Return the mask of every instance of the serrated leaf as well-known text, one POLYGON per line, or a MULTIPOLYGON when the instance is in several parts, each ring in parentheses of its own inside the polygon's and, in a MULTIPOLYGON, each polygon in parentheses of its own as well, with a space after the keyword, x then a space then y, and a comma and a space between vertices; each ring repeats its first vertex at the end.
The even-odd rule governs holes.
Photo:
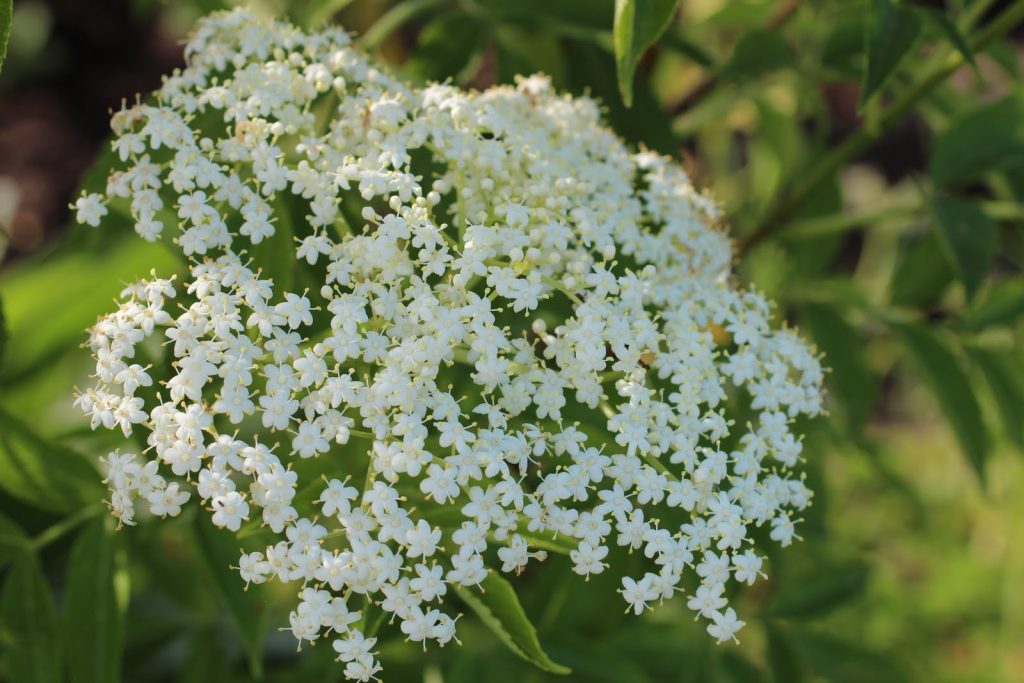
POLYGON ((965 314, 961 322, 962 329, 969 331, 979 331, 992 326, 1010 325, 1014 324, 1024 311, 1024 278, 1017 277, 1005 279, 992 285, 983 295, 979 297, 965 314))
POLYGON ((803 306, 801 320, 819 348, 825 355, 824 364, 832 370, 826 380, 831 393, 838 398, 848 425, 852 432, 857 433, 861 431, 871 416, 875 404, 877 389, 868 365, 860 335, 833 307, 822 304, 810 303, 803 306))
POLYGON ((967 350, 969 358, 985 377, 1004 427, 1007 437, 1020 448, 1024 448, 1024 416, 1020 413, 1024 405, 1024 354, 1016 350, 995 350, 968 345, 967 350))
POLYGON ((946 258, 965 287, 968 300, 972 299, 979 286, 990 272, 997 250, 997 225, 972 202, 954 197, 943 197, 930 201, 930 208, 935 218, 939 240, 946 258))
POLYGON ((1024 165, 1024 92, 1018 91, 995 103, 981 106, 962 118, 939 136, 934 144, 929 166, 929 175, 937 185, 960 185, 977 178, 984 173, 1024 165))
POLYGON ((240 555, 238 543, 232 534, 213 525, 206 514, 198 514, 195 521, 196 537, 198 541, 198 555, 208 570, 248 658, 251 673, 258 679, 262 677, 263 663, 263 645, 266 634, 266 604, 260 586, 252 586, 247 590, 239 574, 230 568, 237 565, 240 555))
POLYGON ((0 0, 0 72, 4 63, 13 21, 13 0, 0 0))
POLYGON ((127 606, 127 570, 119 565, 117 543, 111 517, 105 515, 97 518, 82 530, 72 547, 68 562, 63 627, 63 648, 68 666, 69 680, 73 683, 115 683, 121 680, 120 674, 124 641, 124 629, 127 606))
POLYGON ((901 338, 905 347, 922 378, 931 390, 970 463, 980 477, 984 477, 984 468, 989 449, 988 433, 972 386, 958 358, 943 339, 926 327, 915 324, 897 324, 892 327, 901 338))
POLYGON ((972 65, 976 65, 974 55, 964 36, 946 12, 936 8, 922 5, 914 5, 912 9, 920 15, 950 42, 961 54, 966 62, 972 65))
POLYGON ((767 612, 770 616, 784 618, 811 618, 824 615, 841 606, 861 594, 866 586, 868 575, 868 569, 866 565, 856 562, 844 565, 824 568, 805 580, 792 582, 782 587, 769 604, 767 612))
POLYGON ((456 593, 477 615, 486 626, 514 653, 542 670, 557 674, 565 674, 572 673, 570 669, 551 660, 541 647, 534 627, 527 617, 512 586, 502 577, 493 571, 489 571, 480 588, 455 586, 456 593))
POLYGON ((52 599, 38 560, 34 554, 24 553, 13 565, 6 579, 0 603, 0 642, 3 642, 9 680, 29 683, 61 683, 61 661, 52 599))
POLYGON ((66 447, 41 437, 25 424, 0 409, 0 487, 13 497, 41 509, 61 514, 73 512, 102 499, 104 491, 98 471, 80 454, 66 447))
POLYGON ((873 0, 872 13, 865 32, 865 48, 867 55, 867 66, 862 79, 860 96, 858 105, 861 109, 888 82, 909 52, 913 49, 921 30, 921 20, 910 8, 893 0, 873 0))
POLYGON ((669 25, 676 8, 677 0, 616 0, 613 30, 613 39, 618 85, 622 100, 627 107, 631 107, 633 100, 633 80, 637 63, 642 55, 661 35, 669 25))

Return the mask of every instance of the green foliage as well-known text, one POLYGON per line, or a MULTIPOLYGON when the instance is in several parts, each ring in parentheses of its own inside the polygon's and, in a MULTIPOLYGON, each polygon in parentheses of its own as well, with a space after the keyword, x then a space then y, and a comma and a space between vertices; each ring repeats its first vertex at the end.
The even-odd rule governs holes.
POLYGON ((13 0, 0 0, 0 71, 2 69, 12 28, 13 16, 13 0))
POLYGON ((992 268, 997 249, 997 225, 972 202, 954 197, 936 198, 931 204, 938 230, 939 240, 947 259, 964 285, 968 299, 972 298, 977 290, 992 268))
POLYGON ((627 108, 633 105, 633 79, 638 61, 648 47, 656 41, 667 28, 676 8, 677 0, 616 0, 614 27, 613 31, 615 51, 617 81, 622 98, 627 108))
POLYGON ((238 543, 232 534, 214 526, 206 515, 196 515, 194 524, 197 547, 196 556, 202 561, 220 600, 224 606, 247 656, 249 668, 254 678, 261 679, 263 670, 263 648, 268 629, 266 609, 263 593, 259 586, 251 589, 240 581, 237 572, 230 568, 239 560, 238 543))
POLYGON ((0 485, 9 495, 42 509, 56 513, 71 513, 102 500, 104 493, 98 473, 85 457, 69 448, 42 438, 23 422, 0 409, 0 485))
POLYGON ((935 183, 943 185, 963 185, 991 171, 1003 170, 1024 164, 1024 91, 1018 91, 994 103, 981 106, 957 121, 936 140, 929 167, 929 174, 935 183))
POLYGON ((909 6, 896 0, 872 0, 872 18, 866 25, 866 35, 865 40, 867 59, 867 66, 862 80, 859 107, 865 106, 887 83, 916 44, 921 30, 921 20, 909 6))
POLYGON ((11 679, 17 681, 31 681, 41 683, 59 683, 61 679, 61 659, 57 634, 57 623, 49 590, 38 559, 32 554, 24 553, 15 561, 6 578, 0 598, 0 616, 2 620, 2 636, 7 654, 6 663, 11 679))
POLYGON ((120 674, 129 588, 128 572, 119 548, 120 540, 115 534, 113 520, 101 516, 91 522, 78 536, 70 552, 66 574, 65 606, 62 623, 62 644, 68 665, 69 680, 75 683, 115 683, 121 680, 120 674))
POLYGON ((868 568, 861 563, 851 563, 843 565, 819 566, 814 568, 812 574, 802 580, 794 581, 776 594, 766 610, 769 616, 779 618, 810 618, 819 617, 847 603, 861 594, 866 585, 868 577, 868 568))
POLYGON ((948 422, 954 431, 966 456, 979 475, 983 476, 990 445, 980 409, 970 382, 962 367, 960 360, 946 342, 936 333, 923 326, 914 324, 899 324, 894 326, 918 370, 932 390, 948 422))
POLYGON ((542 670, 557 674, 568 674, 572 670, 553 661, 544 651, 539 643, 535 629, 524 612, 515 590, 506 579, 493 571, 489 571, 479 589, 456 587, 456 591, 460 598, 507 647, 520 657, 542 670))

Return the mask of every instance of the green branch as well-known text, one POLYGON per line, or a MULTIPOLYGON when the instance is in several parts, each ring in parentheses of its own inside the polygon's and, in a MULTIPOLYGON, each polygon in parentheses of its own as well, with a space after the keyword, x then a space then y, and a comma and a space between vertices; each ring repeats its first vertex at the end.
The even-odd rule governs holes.
MULTIPOLYGON (((845 164, 858 156, 896 124, 900 122, 915 105, 935 87, 942 83, 964 63, 963 56, 957 51, 940 59, 919 81, 882 112, 872 126, 862 125, 821 158, 790 191, 781 197, 747 236, 740 239, 738 252, 741 256, 766 238, 782 230, 817 189, 845 164)), ((1024 20, 1024 0, 1018 0, 992 21, 977 32, 969 41, 972 52, 979 52, 994 41, 999 39, 1024 20)))

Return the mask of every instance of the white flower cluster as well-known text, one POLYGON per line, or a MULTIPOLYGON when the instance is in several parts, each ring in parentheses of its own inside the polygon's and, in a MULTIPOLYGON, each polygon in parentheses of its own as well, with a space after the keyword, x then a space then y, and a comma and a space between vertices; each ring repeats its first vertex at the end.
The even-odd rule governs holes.
POLYGON ((689 570, 701 581, 687 605, 706 619, 711 636, 729 640, 743 624, 724 597, 729 579, 751 584, 763 572, 748 531, 764 524, 783 546, 794 538, 793 513, 808 505, 811 493, 790 471, 802 453, 791 420, 821 411, 821 370, 814 352, 790 330, 772 329, 770 305, 758 294, 730 286, 731 243, 716 226, 717 209, 672 161, 648 152, 632 153, 602 123, 594 100, 557 95, 543 76, 474 93, 439 84, 414 90, 370 64, 339 29, 311 35, 237 11, 204 19, 186 48, 187 66, 166 79, 151 104, 137 104, 113 115, 114 149, 125 167, 111 173, 105 194, 86 194, 76 204, 79 220, 97 226, 109 210, 129 215, 142 238, 176 245, 189 261, 184 277, 140 281, 124 290, 120 307, 90 330, 97 382, 77 399, 96 427, 144 430, 147 457, 118 451, 106 457, 113 513, 130 525, 142 500, 153 515, 177 515, 194 491, 219 528, 265 525, 280 541, 239 559, 245 582, 292 581, 300 593, 289 627, 300 642, 330 637, 350 680, 376 678, 375 638, 359 630, 360 605, 373 604, 399 622, 410 641, 453 640, 456 620, 443 610, 449 586, 477 586, 491 569, 518 573, 554 539, 566 545, 578 575, 606 572, 610 546, 642 552, 649 569, 622 581, 621 595, 636 614, 673 595, 689 570))

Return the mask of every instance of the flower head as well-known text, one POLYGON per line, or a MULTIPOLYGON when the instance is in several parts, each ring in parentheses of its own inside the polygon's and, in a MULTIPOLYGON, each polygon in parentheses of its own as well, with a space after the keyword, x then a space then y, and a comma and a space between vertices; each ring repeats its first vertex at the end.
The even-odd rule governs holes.
POLYGON ((725 599, 727 581, 754 582, 763 562, 751 549, 748 529, 765 524, 783 545, 794 537, 793 513, 809 504, 810 493, 792 472, 801 452, 791 419, 820 412, 822 375, 816 355, 794 332, 772 327, 770 304, 756 292, 739 290, 730 279, 731 249, 714 202, 696 191, 678 164, 650 152, 632 152, 602 124, 597 102, 557 94, 542 75, 475 93, 440 84, 414 90, 373 65, 335 28, 311 35, 237 11, 204 19, 186 48, 187 66, 171 75, 150 102, 119 111, 112 120, 121 167, 111 173, 105 195, 85 195, 76 205, 82 222, 99 224, 110 204, 130 214, 142 239, 172 241, 188 264, 179 278, 155 276, 126 288, 119 307, 90 330, 97 383, 78 398, 95 427, 145 432, 151 458, 115 452, 106 459, 112 511, 128 524, 136 520, 135 500, 158 516, 179 514, 193 486, 216 525, 233 531, 259 523, 280 537, 275 544, 245 553, 238 562, 243 581, 291 581, 299 594, 289 627, 300 641, 329 637, 351 680, 376 678, 375 639, 362 633, 343 595, 361 593, 395 617, 410 641, 446 643, 455 636, 455 620, 444 611, 448 585, 475 586, 486 577, 485 552, 496 546, 501 571, 518 573, 547 555, 532 540, 544 536, 571 541, 574 570, 583 577, 615 569, 609 546, 640 552, 648 565, 641 576, 623 578, 621 595, 637 614, 669 597, 689 572, 702 583, 689 602, 718 640, 728 640, 743 625, 725 599))

